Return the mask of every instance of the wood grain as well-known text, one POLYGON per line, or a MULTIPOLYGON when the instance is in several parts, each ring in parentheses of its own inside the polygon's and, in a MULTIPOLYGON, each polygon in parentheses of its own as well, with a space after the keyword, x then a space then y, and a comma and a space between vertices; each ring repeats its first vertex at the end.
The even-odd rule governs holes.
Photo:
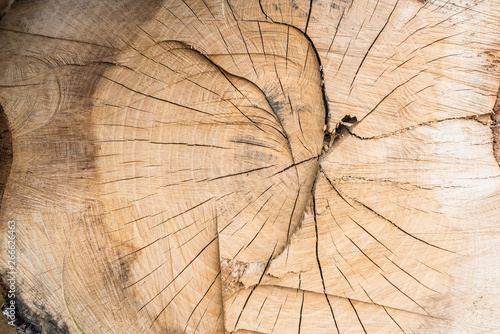
MULTIPOLYGON (((0 118, 2 137, 0 185, 5 184, 0 214, 1 252, 6 253, 7 220, 17 221, 18 325, 43 333, 493 333, 500 328, 499 292, 500 270, 498 266, 500 182, 498 109, 500 14, 496 1, 339 0, 227 0, 87 1, 17 1, 0 22, 0 105, 6 117, 0 118)), ((3 260, 0 273, 8 270, 3 260)))

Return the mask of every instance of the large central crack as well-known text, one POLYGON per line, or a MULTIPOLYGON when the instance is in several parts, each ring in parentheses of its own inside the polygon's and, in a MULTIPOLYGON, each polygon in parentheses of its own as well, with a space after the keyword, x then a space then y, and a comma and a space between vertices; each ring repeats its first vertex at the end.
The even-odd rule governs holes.
MULTIPOLYGON (((274 21, 266 14, 261 6, 262 11, 268 20, 270 20, 274 23, 281 24, 293 29, 299 30, 307 40, 315 54, 319 65, 319 69, 322 79, 321 84, 321 88, 325 113, 325 118, 323 130, 323 146, 320 154, 313 158, 318 159, 318 164, 331 152, 341 144, 344 140, 350 136, 359 137, 354 131, 357 125, 365 118, 358 120, 356 116, 346 115, 338 123, 334 125, 329 122, 331 116, 325 89, 323 68, 319 54, 313 42, 306 32, 288 24, 274 21)), ((294 237, 288 239, 284 249, 280 253, 273 255, 271 259, 267 263, 253 264, 245 264, 245 268, 241 273, 239 280, 241 284, 240 288, 251 289, 250 293, 247 297, 245 304, 239 315, 238 320, 240 319, 251 296, 256 287, 260 285, 264 276, 268 275, 272 277, 274 276, 268 272, 271 267, 273 260, 287 252, 294 237)), ((321 279, 322 289, 323 294, 329 306, 333 320, 335 324, 337 332, 339 332, 334 312, 330 302, 325 281, 325 277, 320 257, 320 250, 318 226, 315 192, 316 184, 321 173, 325 173, 320 166, 317 171, 311 191, 311 200, 312 212, 314 217, 315 237, 315 252, 317 265, 321 279)), ((345 297, 349 302, 361 326, 364 330, 363 324, 350 298, 345 297)), ((420 239, 418 239, 398 226, 393 224, 398 229, 411 237, 434 247, 441 249, 420 239)), ((293 234, 294 236, 300 229, 304 220, 303 214, 301 220, 293 234)), ((378 215, 379 214, 362 203, 357 203, 368 209, 378 215)), ((424 316, 429 314, 418 304, 417 305, 423 309, 424 313, 417 313, 424 316)), ((500 119, 500 106, 497 112, 498 119, 500 119)), ((378 304, 372 301, 374 305, 379 305, 385 309, 386 306, 378 304)), ((331 182, 325 174, 325 176, 331 184, 331 182)), ((334 296, 336 297, 345 298, 342 296, 334 296)), ((413 128, 409 126, 409 131, 413 128)), ((309 21, 310 12, 307 20, 309 21)), ((301 290, 300 284, 298 290, 301 290)), ((311 291, 306 289, 304 291, 311 291)))
MULTIPOLYGON (((310 192, 312 209, 313 216, 315 217, 316 231, 316 250, 318 265, 321 274, 323 285, 323 292, 325 297, 328 302, 333 319, 336 320, 328 297, 319 259, 319 255, 318 232, 316 218, 316 203, 314 195, 316 182, 321 172, 319 166, 319 161, 324 157, 348 135, 350 134, 349 129, 357 124, 356 117, 345 116, 336 126, 332 126, 329 121, 330 117, 330 113, 325 89, 323 67, 319 54, 311 38, 303 31, 294 26, 281 22, 277 22, 268 17, 261 5, 261 9, 267 19, 273 23, 283 25, 300 32, 306 39, 314 53, 319 66, 317 67, 321 77, 320 87, 321 87, 323 105, 325 110, 323 132, 323 145, 320 154, 312 157, 306 160, 317 159, 318 163, 318 168, 315 172, 315 178, 310 192)), ((289 247, 295 235, 300 228, 304 219, 304 213, 302 213, 300 221, 297 227, 294 231, 288 231, 288 237, 287 242, 280 252, 274 253, 267 262, 246 263, 228 259, 221 259, 222 263, 222 269, 230 279, 224 281, 223 294, 225 299, 236 292, 241 289, 251 289, 252 292, 248 295, 246 305, 256 287, 260 284, 264 276, 269 275, 268 271, 274 259, 282 255, 289 247)), ((239 316, 244 312, 244 306, 239 316)), ((271 107, 275 108, 269 100, 271 107)))

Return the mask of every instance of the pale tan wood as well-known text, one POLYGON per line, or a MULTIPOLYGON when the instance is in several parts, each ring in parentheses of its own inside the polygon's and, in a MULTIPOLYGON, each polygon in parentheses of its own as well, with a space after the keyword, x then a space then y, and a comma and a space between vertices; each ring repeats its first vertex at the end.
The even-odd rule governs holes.
POLYGON ((498 60, 500 10, 493 0, 479 2, 392 0, 346 2, 319 0, 271 1, 169 0, 156 2, 40 1, 17 2, 0 23, 0 102, 8 120, 12 140, 13 162, 3 198, 0 219, 17 221, 19 310, 24 322, 48 333, 492 333, 500 328, 498 246, 498 222, 500 195, 500 168, 494 156, 491 117, 500 83, 498 60))

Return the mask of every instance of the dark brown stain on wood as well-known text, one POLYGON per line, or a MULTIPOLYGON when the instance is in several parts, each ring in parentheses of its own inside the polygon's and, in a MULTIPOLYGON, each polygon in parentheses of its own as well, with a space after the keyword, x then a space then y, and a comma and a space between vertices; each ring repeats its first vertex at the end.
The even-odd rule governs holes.
MULTIPOLYGON (((25 303, 23 299, 16 295, 15 303, 16 307, 15 314, 15 322, 17 334, 43 334, 48 333, 69 334, 70 332, 68 327, 61 319, 57 319, 46 310, 42 303, 34 301, 33 304, 35 305, 32 309, 25 303)), ((6 301, 2 306, 2 312, 9 301, 7 294, 8 289, 2 280, 0 283, 2 286, 3 296, 6 301)))
POLYGON ((1 201, 10 172, 12 164, 13 155, 12 148, 12 137, 7 117, 1 105, 0 106, 0 201, 1 201))

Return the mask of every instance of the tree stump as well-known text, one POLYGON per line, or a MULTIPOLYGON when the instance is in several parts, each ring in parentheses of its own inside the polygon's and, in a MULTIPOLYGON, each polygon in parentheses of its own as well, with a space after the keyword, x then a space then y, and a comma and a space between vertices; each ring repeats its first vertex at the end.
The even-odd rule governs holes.
MULTIPOLYGON (((495 107, 500 79, 500 8, 497 1, 433 0, 279 0, 37 1, 17 1, 0 22, 1 182, 3 194, 0 217, 3 255, 9 250, 9 221, 15 221, 16 324, 26 333, 493 333, 500 331, 499 251, 500 169, 498 162, 499 106, 495 107)), ((5 257, 0 266, 6 290, 11 269, 5 257)))

